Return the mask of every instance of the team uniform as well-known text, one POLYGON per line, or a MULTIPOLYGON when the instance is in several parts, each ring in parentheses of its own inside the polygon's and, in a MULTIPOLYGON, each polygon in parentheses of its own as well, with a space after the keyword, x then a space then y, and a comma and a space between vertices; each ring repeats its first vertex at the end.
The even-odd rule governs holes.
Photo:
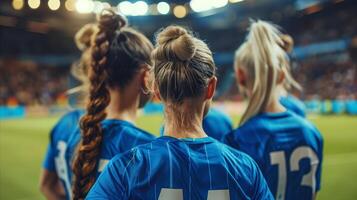
MULTIPOLYGON (((116 155, 123 152, 127 151, 140 144, 148 143, 149 142, 156 138, 147 132, 136 127, 129 122, 121 120, 113 119, 107 119, 101 122, 101 126, 103 130, 103 138, 101 151, 100 158, 98 163, 98 167, 97 176, 98 176, 110 159, 116 155)), ((71 181, 73 178, 71 167, 73 162, 75 152, 81 138, 80 129, 78 128, 73 131, 67 143, 62 143, 62 151, 64 152, 59 159, 61 164, 62 171, 62 175, 66 181, 64 181, 67 197, 69 199, 71 199, 71 181)))
POLYGON ((64 148, 65 144, 67 144, 73 130, 78 129, 78 124, 80 117, 84 114, 84 110, 74 110, 69 112, 62 117, 61 118, 52 130, 50 134, 50 140, 44 162, 43 163, 43 168, 47 170, 52 172, 56 172, 58 176, 61 180, 64 186, 67 178, 66 176, 63 176, 65 170, 66 175, 68 168, 63 169, 63 163, 61 163, 61 157, 64 157, 65 151, 64 153, 64 148))
POLYGON ((298 115, 302 117, 306 117, 305 108, 305 106, 303 102, 297 98, 291 95, 286 95, 288 96, 281 96, 279 100, 282 105, 288 110, 293 112, 298 115))
POLYGON ((290 200, 299 200, 297 199, 311 200, 313 196, 320 188, 321 170, 323 146, 323 140, 318 130, 310 123, 305 119, 289 111, 279 113, 266 113, 260 114, 250 119, 240 127, 225 136, 224 142, 231 146, 244 152, 251 156, 257 163, 266 179, 270 189, 277 200, 287 199, 290 200))
POLYGON ((175 200, 193 200, 197 199, 210 200, 216 199, 225 200, 263 199, 267 200, 274 199, 257 165, 250 157, 243 153, 227 146, 210 137, 194 139, 190 138, 182 139, 172 138, 174 137, 163 136, 150 143, 136 147, 129 151, 112 159, 89 193, 86 199, 107 199, 119 199, 123 200, 128 199, 162 200, 166 199, 175 200))
MULTIPOLYGON (((203 128, 206 134, 211 137, 215 139, 220 141, 223 137, 226 134, 232 131, 233 129, 233 124, 230 118, 226 114, 219 110, 214 108, 211 108, 203 120, 203 128)), ((163 136, 164 134, 164 128, 162 127, 160 131, 160 135, 163 136)))

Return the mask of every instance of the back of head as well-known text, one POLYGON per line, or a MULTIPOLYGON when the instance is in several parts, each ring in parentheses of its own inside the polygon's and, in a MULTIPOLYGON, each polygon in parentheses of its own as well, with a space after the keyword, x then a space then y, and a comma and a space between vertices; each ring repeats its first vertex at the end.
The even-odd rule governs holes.
POLYGON ((258 20, 258 21, 252 23, 246 40, 242 46, 236 51, 235 66, 239 68, 244 68, 247 73, 247 85, 252 91, 248 105, 241 119, 240 124, 242 124, 255 115, 263 111, 276 93, 277 82, 279 73, 284 71, 285 60, 287 55, 280 46, 283 42, 280 37, 281 34, 275 26, 265 21, 258 20))
POLYGON ((126 27, 127 21, 123 16, 117 15, 114 11, 106 9, 99 15, 97 25, 94 36, 92 39, 90 50, 91 54, 90 61, 90 67, 88 73, 90 86, 89 89, 89 97, 86 114, 81 118, 80 125, 82 136, 73 165, 74 178, 73 189, 73 199, 84 199, 89 190, 95 181, 103 136, 102 128, 100 122, 106 118, 105 108, 110 104, 109 88, 115 89, 125 87, 131 81, 142 65, 146 65, 151 63, 151 52, 153 47, 149 40, 142 34, 130 28, 126 27))
POLYGON ((154 65, 153 71, 154 81, 159 91, 161 99, 165 102, 175 104, 181 104, 184 100, 199 97, 203 94, 204 90, 208 83, 209 79, 215 75, 215 67, 211 51, 203 41, 196 38, 185 29, 179 26, 169 26, 161 31, 157 36, 157 44, 153 53, 154 65))

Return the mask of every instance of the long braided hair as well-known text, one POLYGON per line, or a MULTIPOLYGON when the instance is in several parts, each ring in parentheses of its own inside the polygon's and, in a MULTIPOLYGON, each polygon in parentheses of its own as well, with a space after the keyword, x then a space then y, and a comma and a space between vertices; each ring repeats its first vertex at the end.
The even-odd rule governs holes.
POLYGON ((81 134, 82 138, 77 150, 75 159, 73 163, 74 182, 73 183, 73 199, 77 200, 85 198, 96 179, 98 163, 103 137, 103 130, 100 123, 106 118, 105 108, 110 104, 110 97, 109 88, 121 88, 128 84, 133 78, 136 73, 143 64, 151 65, 151 59, 150 55, 153 47, 149 40, 142 34, 130 28, 126 27, 127 23, 126 19, 122 16, 118 15, 110 9, 106 9, 98 17, 97 31, 92 39, 91 54, 91 65, 88 73, 90 85, 89 90, 89 100, 87 104, 87 111, 80 121, 81 134))

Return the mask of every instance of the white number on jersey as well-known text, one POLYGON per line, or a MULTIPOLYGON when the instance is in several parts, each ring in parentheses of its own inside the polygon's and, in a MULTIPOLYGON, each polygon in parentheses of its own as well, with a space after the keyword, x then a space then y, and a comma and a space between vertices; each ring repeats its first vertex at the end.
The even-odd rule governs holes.
MULTIPOLYGON (((158 200, 183 200, 183 190, 181 189, 176 189, 162 188, 160 192, 160 194, 158 200)), ((230 200, 229 190, 209 190, 207 200, 230 200)))
MULTIPOLYGON (((299 170, 299 162, 304 158, 309 158, 311 167, 309 172, 303 176, 300 184, 304 186, 308 186, 312 188, 312 195, 314 195, 316 188, 316 176, 317 168, 319 161, 318 157, 310 147, 304 146, 303 147, 299 147, 294 150, 291 155, 290 160, 290 171, 294 172, 299 170)), ((285 153, 284 151, 278 151, 272 152, 270 154, 271 165, 278 165, 278 182, 276 198, 277 200, 281 200, 285 199, 285 193, 287 181, 287 171, 285 153)))
POLYGON ((65 153, 67 148, 67 144, 63 141, 59 141, 57 144, 57 148, 59 152, 58 156, 55 159, 55 163, 58 177, 63 181, 66 189, 69 195, 69 199, 72 199, 71 194, 71 184, 69 180, 68 173, 68 169, 66 164, 65 153))
MULTIPOLYGON (((64 182, 64 184, 69 196, 69 199, 72 199, 71 194, 71 183, 68 176, 68 170, 65 157, 65 153, 67 148, 67 144, 63 141, 59 141, 57 144, 57 148, 59 152, 58 156, 55 158, 55 162, 57 174, 60 179, 64 182)), ((107 159, 100 159, 99 162, 98 168, 98 172, 104 171, 103 170, 108 163, 110 161, 107 159)))

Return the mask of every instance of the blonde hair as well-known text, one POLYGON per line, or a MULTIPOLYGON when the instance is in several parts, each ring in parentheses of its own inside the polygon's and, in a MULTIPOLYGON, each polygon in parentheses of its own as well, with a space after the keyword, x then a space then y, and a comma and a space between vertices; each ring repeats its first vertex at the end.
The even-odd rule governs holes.
POLYGON ((83 26, 75 35, 74 40, 76 45, 78 49, 82 52, 81 57, 78 61, 72 64, 71 69, 71 74, 72 74, 74 78, 81 82, 81 85, 70 89, 67 92, 67 94, 73 94, 79 92, 83 93, 81 98, 82 100, 86 96, 85 91, 87 91, 89 86, 88 71, 89 65, 90 67, 91 55, 90 48, 92 39, 97 29, 96 25, 92 23, 83 26))
POLYGON ((158 90, 161 98, 166 105, 165 106, 167 111, 174 114, 175 118, 174 123, 178 126, 186 126, 192 123, 190 117, 192 109, 187 110, 182 108, 183 103, 186 99, 190 103, 194 103, 198 101, 189 101, 202 96, 211 78, 215 76, 215 65, 213 60, 212 53, 208 47, 203 41, 196 38, 185 29, 179 26, 169 26, 161 31, 157 36, 156 41, 157 43, 152 55, 154 61, 154 65, 151 71, 153 79, 153 83, 158 90))
POLYGON ((293 80, 289 72, 289 63, 286 52, 284 51, 282 47, 284 43, 281 37, 281 34, 277 27, 265 21, 258 20, 258 21, 252 23, 246 40, 236 52, 235 59, 235 67, 244 68, 247 75, 247 87, 252 88, 252 93, 247 107, 241 119, 240 124, 243 124, 252 117, 264 111, 264 110, 275 94, 278 80, 278 76, 280 72, 284 73, 287 83, 293 80))

